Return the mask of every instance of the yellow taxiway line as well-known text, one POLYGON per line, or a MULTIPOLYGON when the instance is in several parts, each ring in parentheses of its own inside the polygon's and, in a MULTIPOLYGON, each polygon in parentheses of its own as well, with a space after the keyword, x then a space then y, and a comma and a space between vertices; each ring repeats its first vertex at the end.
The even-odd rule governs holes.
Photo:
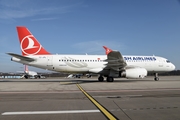
POLYGON ((97 102, 99 101, 97 101, 90 95, 78 84, 76 84, 78 88, 82 91, 87 98, 100 110, 108 119, 113 120, 117 120, 117 118, 104 107, 99 103, 97 102))

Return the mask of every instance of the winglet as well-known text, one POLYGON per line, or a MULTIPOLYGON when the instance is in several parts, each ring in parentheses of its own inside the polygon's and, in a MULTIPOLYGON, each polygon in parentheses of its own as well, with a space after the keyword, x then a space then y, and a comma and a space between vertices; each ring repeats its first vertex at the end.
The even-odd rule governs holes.
POLYGON ((109 48, 105 46, 102 47, 104 48, 106 52, 106 56, 107 55, 111 52, 113 51, 109 48))

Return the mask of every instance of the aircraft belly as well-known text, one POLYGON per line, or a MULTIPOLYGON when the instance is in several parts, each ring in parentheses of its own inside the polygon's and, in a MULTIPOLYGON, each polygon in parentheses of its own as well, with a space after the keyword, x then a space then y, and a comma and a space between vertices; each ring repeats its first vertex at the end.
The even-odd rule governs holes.
POLYGON ((88 72, 88 69, 86 68, 77 68, 67 67, 66 70, 68 72, 74 71, 75 72, 88 72))
POLYGON ((65 64, 61 64, 57 65, 54 65, 54 69, 60 72, 86 72, 89 70, 86 68, 77 68, 68 66, 65 64))

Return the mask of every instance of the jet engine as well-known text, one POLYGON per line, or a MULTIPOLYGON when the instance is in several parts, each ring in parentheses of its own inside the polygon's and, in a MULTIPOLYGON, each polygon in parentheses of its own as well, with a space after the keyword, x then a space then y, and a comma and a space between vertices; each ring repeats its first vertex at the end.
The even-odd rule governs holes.
POLYGON ((131 78, 135 79, 139 78, 143 78, 147 76, 147 70, 144 68, 129 68, 125 70, 126 71, 121 72, 121 77, 131 78))
POLYGON ((17 58, 13 57, 12 56, 11 61, 20 62, 21 60, 17 58))

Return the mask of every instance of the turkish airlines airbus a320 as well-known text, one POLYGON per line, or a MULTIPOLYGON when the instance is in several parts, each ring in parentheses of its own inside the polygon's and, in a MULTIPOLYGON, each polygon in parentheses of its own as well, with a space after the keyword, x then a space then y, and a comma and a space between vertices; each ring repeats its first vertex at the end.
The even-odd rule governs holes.
POLYGON ((106 55, 58 55, 56 54, 54 55, 45 50, 43 47, 31 33, 26 27, 17 27, 17 30, 20 43, 20 47, 22 52, 22 55, 17 54, 13 53, 7 53, 12 56, 11 60, 17 62, 28 65, 44 69, 46 69, 59 72, 76 73, 94 73, 99 74, 99 76, 98 80, 100 81, 104 81, 104 77, 106 77, 107 82, 113 82, 115 77, 116 78, 122 77, 129 78, 142 78, 146 77, 148 72, 154 73, 155 79, 154 77, 155 82, 159 80, 158 75, 158 73, 171 71, 175 69, 175 67, 170 61, 165 58, 156 56, 122 56, 120 52, 118 51, 112 50, 108 48, 105 46, 103 46, 106 52, 106 55))

